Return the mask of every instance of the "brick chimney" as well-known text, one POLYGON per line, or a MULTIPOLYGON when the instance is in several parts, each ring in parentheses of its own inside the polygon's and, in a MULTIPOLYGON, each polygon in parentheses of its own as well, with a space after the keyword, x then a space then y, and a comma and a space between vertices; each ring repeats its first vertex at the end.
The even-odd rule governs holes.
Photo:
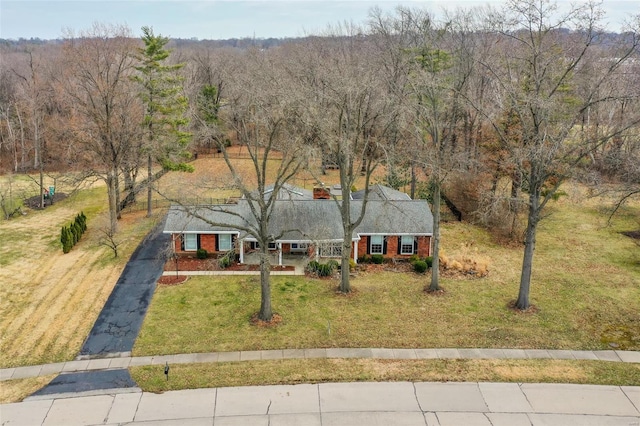
POLYGON ((313 190, 313 199, 322 199, 326 200, 331 199, 330 193, 329 189, 328 189, 321 187, 314 187, 313 190))

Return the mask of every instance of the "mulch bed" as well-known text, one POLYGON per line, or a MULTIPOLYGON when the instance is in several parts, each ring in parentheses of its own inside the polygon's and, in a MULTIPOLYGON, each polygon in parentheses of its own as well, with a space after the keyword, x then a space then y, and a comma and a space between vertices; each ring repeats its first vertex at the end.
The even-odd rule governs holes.
POLYGON ((535 314, 539 312, 539 310, 537 306, 533 304, 529 304, 531 305, 525 310, 520 309, 516 307, 516 300, 512 300, 508 302, 507 307, 512 311, 518 314, 528 315, 529 314, 535 314))
MULTIPOLYGON (((218 259, 211 258, 201 259, 194 257, 181 256, 178 259, 177 271, 182 271, 259 271, 259 265, 234 263, 224 269, 219 267, 218 259)), ((272 264, 271 271, 294 271, 296 267, 285 265, 281 266, 272 264)), ((164 270, 167 271, 176 271, 176 263, 174 260, 170 260, 165 263, 164 270)))
POLYGON ((622 234, 631 238, 640 240, 640 230, 636 230, 638 231, 630 231, 622 232, 622 234))
POLYGON ((172 286, 181 284, 187 281, 189 277, 188 276, 180 275, 168 275, 164 276, 161 276, 159 280, 158 279, 158 284, 169 286, 172 286))
MULTIPOLYGON (((26 207, 33 209, 39 209, 41 200, 40 196, 34 196, 24 200, 23 203, 26 207)), ((56 192, 53 197, 53 202, 54 204, 67 198, 69 196, 64 193, 58 193, 56 192)), ((51 199, 45 199, 45 207, 51 205, 51 199)))
POLYGON ((272 317, 270 321, 265 321, 258 319, 258 312, 252 315, 250 320, 251 324, 259 327, 263 327, 267 328, 276 326, 281 323, 283 319, 281 315, 277 313, 273 313, 272 317))

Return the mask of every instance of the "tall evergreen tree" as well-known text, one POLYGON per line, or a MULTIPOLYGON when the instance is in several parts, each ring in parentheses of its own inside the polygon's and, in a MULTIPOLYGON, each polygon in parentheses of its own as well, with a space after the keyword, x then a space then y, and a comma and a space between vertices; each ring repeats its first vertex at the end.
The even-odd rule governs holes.
POLYGON ((145 113, 143 125, 146 132, 147 142, 147 169, 148 177, 147 186, 148 218, 152 212, 153 166, 154 162, 160 163, 163 170, 176 170, 191 171, 190 167, 183 162, 189 155, 186 148, 191 138, 191 134, 182 130, 190 122, 186 116, 188 101, 182 90, 182 79, 178 72, 185 63, 171 64, 166 63, 171 51, 165 48, 169 39, 160 35, 154 35, 152 27, 142 26, 144 48, 139 49, 139 60, 141 64, 135 68, 140 73, 133 78, 141 85, 141 98, 145 105, 145 113))

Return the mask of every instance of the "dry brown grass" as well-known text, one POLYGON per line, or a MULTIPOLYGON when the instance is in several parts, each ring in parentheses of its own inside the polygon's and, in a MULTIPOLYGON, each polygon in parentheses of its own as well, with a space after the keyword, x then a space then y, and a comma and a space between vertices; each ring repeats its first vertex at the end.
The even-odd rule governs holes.
MULTIPOLYGON (((0 280, 3 284, 0 288, 0 367, 7 367, 69 360, 75 357, 121 272, 129 255, 158 218, 144 219, 144 211, 126 214, 119 224, 119 238, 126 242, 120 247, 120 258, 112 261, 109 249, 99 245, 98 217, 106 211, 106 196, 101 184, 93 184, 92 189, 41 211, 28 211, 28 215, 0 223, 0 280), (58 239, 61 226, 68 224, 82 210, 89 216, 89 228, 82 240, 70 253, 64 255, 59 247, 58 239)), ((170 173, 159 181, 159 192, 167 197, 211 197, 222 198, 239 195, 237 191, 229 188, 233 180, 223 158, 201 158, 193 162, 197 173, 170 173)), ((242 173, 248 187, 256 183, 251 160, 234 160, 237 170, 242 173)), ((31 180, 24 177, 11 178, 16 190, 26 191, 34 185, 31 180)), ((304 172, 293 184, 308 188, 313 187, 315 180, 310 173, 304 172)), ((332 169, 323 179, 325 185, 339 182, 338 171, 332 169)), ((273 158, 269 177, 273 178, 278 160, 273 158)))
POLYGON ((461 275, 478 278, 484 277, 489 274, 491 260, 487 255, 481 254, 477 247, 473 247, 473 242, 464 242, 456 251, 456 255, 450 257, 442 250, 439 257, 440 265, 443 269, 444 275, 449 277, 461 275))
POLYGON ((0 367, 7 367, 69 360, 75 357, 116 282, 131 252, 150 227, 155 219, 143 219, 143 212, 126 215, 120 222, 120 237, 124 240, 121 258, 114 260, 107 248, 98 245, 100 234, 97 218, 102 210, 103 193, 94 192, 85 197, 61 202, 42 211, 32 211, 26 216, 13 220, 0 222, 0 238, 3 242, 0 252, 2 263, 0 274, 0 334, 0 367), (89 215, 88 229, 83 238, 69 254, 63 254, 59 245, 59 231, 62 225, 69 223, 82 209, 89 215))
MULTIPOLYGON (((158 186, 159 192, 164 196, 171 199, 196 198, 222 198, 238 196, 241 194, 234 188, 234 178, 222 157, 205 157, 194 161, 190 164, 195 168, 195 173, 171 173, 162 178, 158 186)), ((339 170, 327 170, 326 176, 312 173, 308 170, 304 170, 288 183, 302 188, 311 189, 317 184, 318 179, 326 185, 333 185, 339 183, 339 170)), ((242 181, 248 188, 255 187, 257 181, 252 161, 245 158, 233 159, 235 170, 243 176, 242 181)), ((272 183, 276 176, 278 163, 277 159, 269 160, 267 174, 267 183, 272 183)), ((384 176, 384 170, 380 168, 374 173, 371 184, 378 181, 384 176)), ((360 175, 355 184, 357 189, 364 189, 364 178, 360 175)), ((234 147, 229 155, 233 158, 237 156, 238 147, 234 147)))
POLYGON ((637 386, 640 382, 640 365, 615 363, 600 361, 538 360, 388 360, 365 359, 293 359, 289 360, 176 365, 171 368, 171 380, 166 382, 161 365, 130 368, 132 376, 144 391, 157 392, 183 389, 215 387, 357 381, 431 381, 454 382, 476 381, 499 382, 550 382, 625 385, 637 386))
POLYGON ((45 386, 58 375, 56 374, 31 378, 11 380, 0 382, 0 404, 20 402, 25 398, 45 386))

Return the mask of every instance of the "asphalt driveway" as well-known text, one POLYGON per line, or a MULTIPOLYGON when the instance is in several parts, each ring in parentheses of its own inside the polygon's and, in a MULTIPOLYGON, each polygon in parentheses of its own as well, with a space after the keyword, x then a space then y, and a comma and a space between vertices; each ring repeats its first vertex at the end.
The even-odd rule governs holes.
POLYGON ((164 222, 163 220, 140 244, 131 257, 97 319, 80 352, 79 358, 83 359, 87 358, 117 356, 122 353, 131 351, 142 324, 145 315, 155 289, 156 283, 163 271, 164 262, 159 255, 170 241, 170 236, 162 233, 164 222))

